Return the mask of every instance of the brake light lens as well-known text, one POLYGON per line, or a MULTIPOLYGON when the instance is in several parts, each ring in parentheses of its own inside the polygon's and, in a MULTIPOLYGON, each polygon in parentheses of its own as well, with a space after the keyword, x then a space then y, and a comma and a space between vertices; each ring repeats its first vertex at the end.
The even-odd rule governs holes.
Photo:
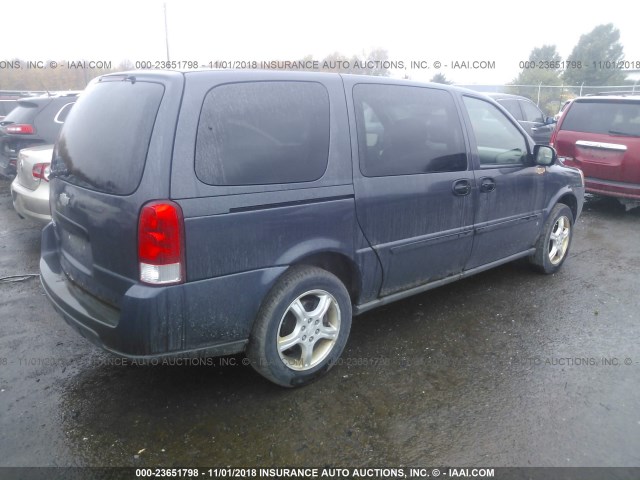
POLYGON ((559 123, 561 122, 562 118, 560 117, 556 123, 554 128, 551 134, 549 144, 551 147, 556 148, 556 141, 559 129, 559 123))
POLYGON ((35 132, 33 125, 27 124, 10 124, 5 127, 6 132, 12 134, 34 134, 35 132))
POLYGON ((50 163, 38 163, 33 166, 32 171, 32 175, 34 179, 41 179, 47 182, 49 181, 50 171, 50 163))
POLYGON ((175 284, 184 282, 185 273, 184 264, 184 222, 181 208, 173 202, 167 201, 155 201, 145 205, 140 212, 138 230, 138 256, 140 268, 140 281, 152 285, 160 285, 175 284))

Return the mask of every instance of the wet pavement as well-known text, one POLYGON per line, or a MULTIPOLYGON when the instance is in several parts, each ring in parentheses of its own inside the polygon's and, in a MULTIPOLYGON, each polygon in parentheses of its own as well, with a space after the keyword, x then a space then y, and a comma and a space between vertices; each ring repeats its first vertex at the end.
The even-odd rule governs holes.
MULTIPOLYGON (((212 360, 203 365, 121 365, 72 331, 50 307, 37 277, 0 279, 0 466, 420 466, 640 466, 640 208, 627 212, 615 200, 590 198, 577 225, 570 256, 559 274, 546 276, 532 272, 525 262, 517 262, 356 317, 341 363, 323 379, 299 390, 285 390, 269 383, 243 364, 243 356, 212 360)), ((19 219, 12 208, 8 182, 0 179, 0 277, 38 273, 39 227, 19 219)))

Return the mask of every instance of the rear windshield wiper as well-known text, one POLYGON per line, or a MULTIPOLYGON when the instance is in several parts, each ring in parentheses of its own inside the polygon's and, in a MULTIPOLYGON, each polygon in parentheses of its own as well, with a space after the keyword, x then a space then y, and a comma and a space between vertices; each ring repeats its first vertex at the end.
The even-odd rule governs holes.
POLYGON ((633 137, 640 136, 639 134, 630 132, 625 132, 614 130, 609 130, 609 134, 633 137))

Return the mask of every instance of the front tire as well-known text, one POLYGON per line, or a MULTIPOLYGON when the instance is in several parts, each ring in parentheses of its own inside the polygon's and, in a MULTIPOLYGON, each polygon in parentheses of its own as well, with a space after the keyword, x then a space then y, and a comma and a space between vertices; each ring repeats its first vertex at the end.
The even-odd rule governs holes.
POLYGON ((309 266, 296 266, 287 271, 268 294, 257 316, 247 348, 247 356, 256 371, 274 383, 286 387, 296 387, 305 385, 324 375, 335 363, 344 349, 350 331, 352 314, 350 297, 343 283, 334 275, 320 268, 309 266))
POLYGON ((574 220, 572 212, 570 208, 563 204, 556 204, 548 218, 546 223, 536 245, 536 250, 530 260, 537 270, 543 273, 548 274, 556 273, 561 267, 567 257, 573 235, 573 224, 574 220))

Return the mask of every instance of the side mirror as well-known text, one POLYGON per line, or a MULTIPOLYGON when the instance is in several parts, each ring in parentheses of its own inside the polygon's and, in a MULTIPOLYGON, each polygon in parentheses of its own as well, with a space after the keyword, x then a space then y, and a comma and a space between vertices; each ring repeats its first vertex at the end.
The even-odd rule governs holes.
POLYGON ((553 124, 557 122, 557 120, 554 115, 554 117, 545 117, 545 124, 550 125, 548 124, 553 124))
POLYGON ((535 145, 533 150, 534 164, 541 166, 551 166, 556 162, 557 158, 557 154, 554 148, 546 145, 535 145))

